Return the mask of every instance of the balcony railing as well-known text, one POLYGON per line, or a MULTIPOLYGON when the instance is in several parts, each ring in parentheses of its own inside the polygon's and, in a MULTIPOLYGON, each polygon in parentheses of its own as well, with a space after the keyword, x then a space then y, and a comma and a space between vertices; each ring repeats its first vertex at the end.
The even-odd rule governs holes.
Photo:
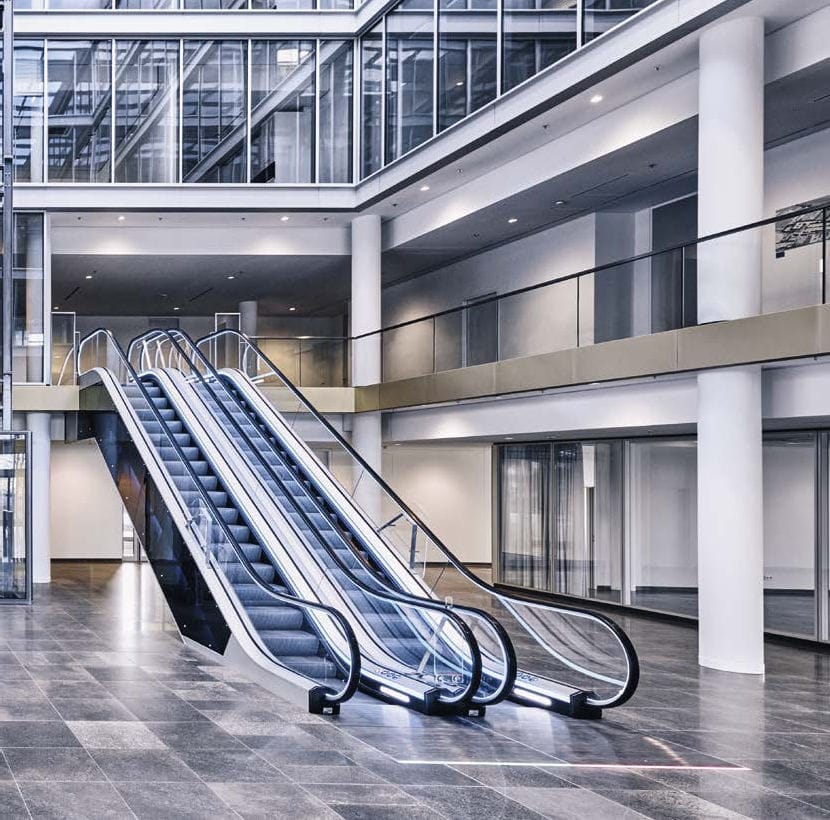
MULTIPOLYGON (((377 331, 352 337, 310 336, 286 337, 253 337, 257 345, 299 388, 349 386, 353 357, 375 355, 380 348, 382 381, 388 382, 492 362, 549 353, 698 325, 698 277, 734 276, 752 253, 761 269, 762 314, 826 303, 829 204, 818 207, 792 209, 775 217, 690 242, 584 270, 385 327, 377 331)), ((74 384, 74 314, 54 313, 53 317, 52 384, 74 384)))

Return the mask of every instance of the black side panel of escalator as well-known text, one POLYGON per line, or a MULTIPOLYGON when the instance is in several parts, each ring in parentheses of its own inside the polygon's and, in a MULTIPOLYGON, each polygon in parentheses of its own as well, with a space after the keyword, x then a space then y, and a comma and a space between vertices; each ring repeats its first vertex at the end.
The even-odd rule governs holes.
POLYGON ((182 635, 220 654, 224 653, 231 634, 230 630, 174 522, 161 494, 147 470, 125 426, 115 412, 89 412, 78 414, 78 438, 95 438, 142 544, 149 562, 182 635))

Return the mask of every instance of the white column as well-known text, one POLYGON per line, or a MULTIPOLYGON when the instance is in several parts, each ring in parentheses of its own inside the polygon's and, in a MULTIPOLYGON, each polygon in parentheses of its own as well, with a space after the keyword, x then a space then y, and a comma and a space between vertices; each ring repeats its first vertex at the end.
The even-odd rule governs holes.
MULTIPOLYGON (((351 336, 381 329, 381 221, 378 215, 357 216, 351 223, 352 280, 351 285, 351 336)), ((377 472, 381 472, 382 447, 381 412, 355 413, 352 430, 352 444, 359 453, 377 472)), ((379 334, 368 338, 355 340, 352 346, 352 382, 354 386, 377 384, 381 379, 381 342, 379 334)), ((381 502, 379 492, 356 470, 352 480, 357 483, 356 500, 375 520, 379 520, 381 502)))
MULTIPOLYGON (((698 377, 698 524, 699 664, 731 672, 761 674, 764 670, 763 623, 763 509, 761 373, 759 367, 740 367, 700 373, 698 377)), ((700 40, 698 217, 701 236, 762 219, 763 200, 764 28, 761 18, 739 18, 705 31, 700 40)), ((734 319, 761 312, 761 238, 759 232, 748 232, 698 246, 698 319, 701 323, 734 319)))
POLYGON ((32 524, 32 542, 30 546, 32 553, 33 583, 49 583, 51 579, 51 538, 50 527, 51 511, 50 492, 51 470, 51 415, 46 412, 28 412, 26 416, 26 426, 32 437, 32 456, 30 466, 32 495, 31 502, 32 524))
POLYGON ((258 316, 258 302, 254 300, 240 302, 238 307, 240 316, 240 331, 247 336, 252 337, 257 336, 258 316))

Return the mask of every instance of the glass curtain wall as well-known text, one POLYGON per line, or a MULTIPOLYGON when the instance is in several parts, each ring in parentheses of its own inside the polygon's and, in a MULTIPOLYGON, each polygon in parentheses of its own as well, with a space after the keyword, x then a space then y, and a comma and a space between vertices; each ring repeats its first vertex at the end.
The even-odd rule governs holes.
POLYGON ((386 133, 385 160, 390 162, 407 153, 430 138, 434 132, 433 116, 434 104, 433 69, 434 52, 433 29, 434 24, 432 0, 403 0, 386 18, 386 62, 385 97, 386 133))
POLYGON ((315 180, 314 136, 315 132, 315 79, 316 45, 314 40, 252 41, 251 142, 251 183, 309 183, 315 180))
POLYGON ((182 87, 182 181, 190 182, 241 183, 247 179, 247 41, 185 41, 182 87))
POLYGON ((503 74, 502 91, 507 91, 528 79, 577 48, 577 0, 504 0, 504 18, 502 69, 503 74))
MULTIPOLYGON (((600 441, 540 442, 497 446, 496 513, 496 566, 499 583, 615 603, 691 617, 697 617, 697 442, 691 438, 653 438, 600 441)), ((830 639, 830 578, 830 431, 767 432, 763 447, 764 514, 764 600, 766 630, 804 638, 830 639)))
POLYGON ((558 442, 499 446, 498 464, 499 580, 503 583, 544 591, 619 602, 621 593, 622 499, 622 442, 558 442))
POLYGON ((24 40, 15 42, 14 55, 14 157, 14 182, 42 182, 44 159, 44 41, 24 40))
POLYGON ((583 0, 584 15, 583 20, 583 41, 587 43, 619 24, 638 12, 652 4, 655 0, 583 0))
POLYGON ((42 213, 15 213, 15 244, 13 258, 13 382, 42 383, 46 381, 46 326, 44 230, 44 218, 42 213))
POLYGON ((497 46, 498 13, 496 0, 439 0, 438 130, 442 131, 495 99, 497 92, 498 63, 497 46))
POLYGON ((117 67, 115 85, 115 181, 122 183, 172 183, 178 180, 178 91, 179 41, 151 40, 147 41, 117 41, 116 50, 117 67))
POLYGON ((342 41, 328 40, 319 43, 320 78, 319 99, 319 160, 318 181, 322 183, 346 183, 352 181, 353 148, 351 139, 346 137, 353 131, 353 90, 354 86, 353 73, 354 45, 352 40, 342 41))
POLYGON ((48 53, 49 98, 48 103, 48 180, 54 182, 111 182, 111 151, 112 117, 111 72, 111 41, 94 41, 52 41, 48 53))
POLYGON ((382 21, 361 38, 361 175, 364 177, 380 169, 383 155, 383 130, 382 126, 383 96, 383 23, 382 21))

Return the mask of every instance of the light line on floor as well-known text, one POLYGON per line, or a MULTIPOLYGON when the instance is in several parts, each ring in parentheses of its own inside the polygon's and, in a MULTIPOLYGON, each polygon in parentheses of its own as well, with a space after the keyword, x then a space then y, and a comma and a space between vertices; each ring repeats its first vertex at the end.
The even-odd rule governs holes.
POLYGON ((597 763, 543 762, 516 762, 494 761, 464 760, 425 760, 413 759, 411 760, 395 760, 400 764, 424 765, 477 766, 489 766, 493 767, 502 766, 527 767, 561 768, 620 769, 626 770, 633 769, 663 770, 730 771, 751 771, 749 767, 735 766, 677 765, 665 764, 609 764, 597 763))

